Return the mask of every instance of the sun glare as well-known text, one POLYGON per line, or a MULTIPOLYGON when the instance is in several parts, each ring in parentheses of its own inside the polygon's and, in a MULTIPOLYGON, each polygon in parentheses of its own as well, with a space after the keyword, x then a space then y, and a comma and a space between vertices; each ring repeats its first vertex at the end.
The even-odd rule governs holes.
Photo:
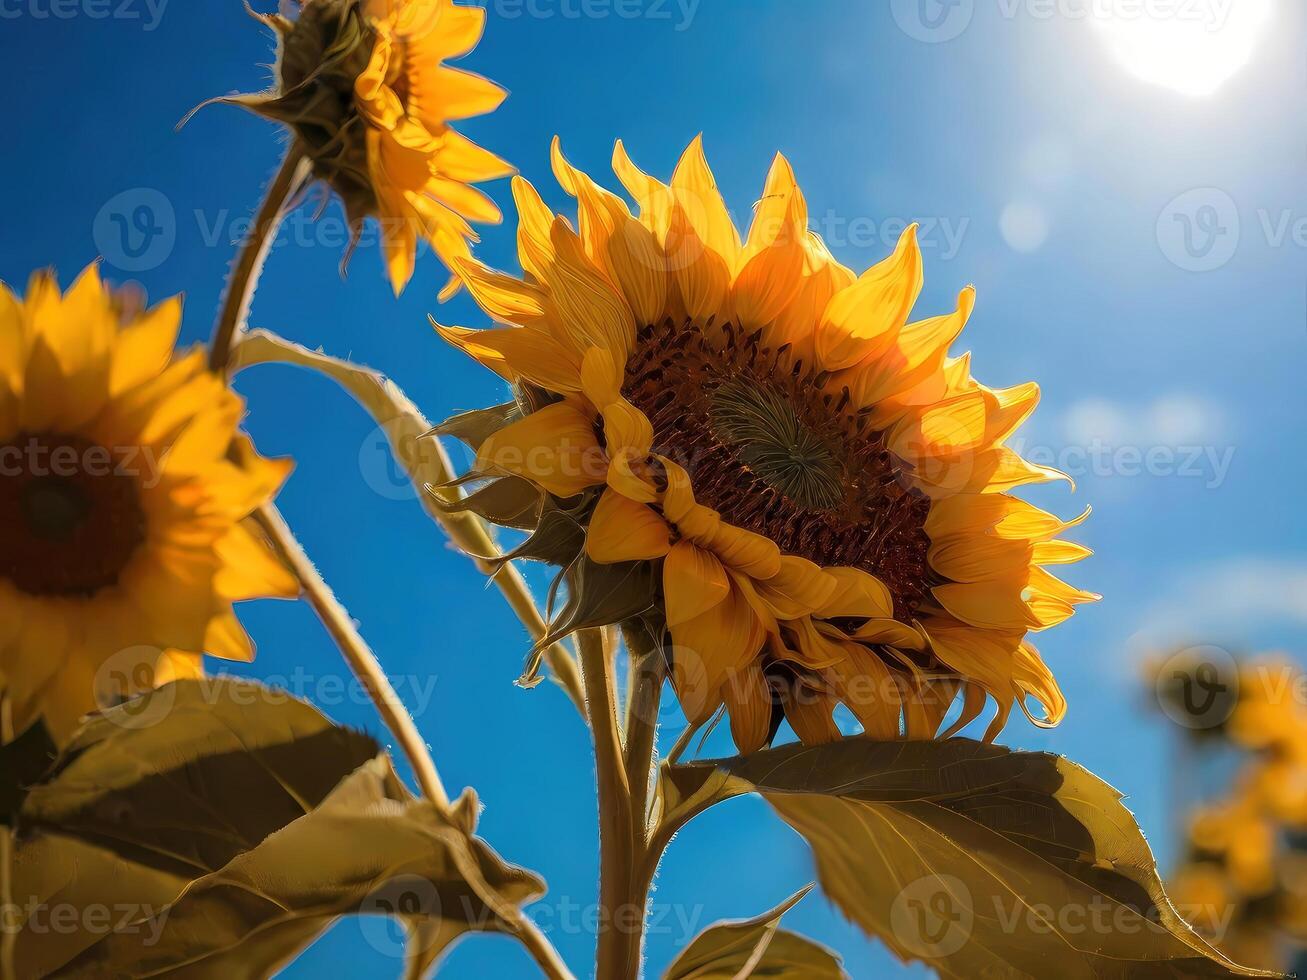
POLYGON ((1257 45, 1269 25, 1278 0, 1098 0, 1092 22, 1118 62, 1138 78, 1194 97, 1212 94, 1251 60, 1257 45))

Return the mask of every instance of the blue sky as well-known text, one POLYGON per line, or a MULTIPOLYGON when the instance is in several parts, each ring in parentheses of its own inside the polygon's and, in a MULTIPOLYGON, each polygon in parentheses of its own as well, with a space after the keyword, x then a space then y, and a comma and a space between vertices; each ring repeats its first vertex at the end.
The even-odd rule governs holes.
MULTIPOLYGON (((976 283, 979 306, 964 338, 978 378, 998 386, 1037 378, 1046 398, 1023 435, 1027 450, 1077 472, 1079 490, 1041 489, 1037 501, 1069 516, 1092 503, 1095 514, 1078 535, 1098 553, 1071 577, 1107 597, 1039 642, 1071 701, 1068 721, 1051 733, 1014 720, 1003 742, 1068 754, 1123 790, 1164 863, 1174 841, 1168 802, 1169 731, 1151 715, 1138 668, 1149 647, 1204 641, 1239 649, 1300 651, 1307 628, 1307 535, 1299 518, 1303 458, 1307 182, 1303 182, 1304 11, 1283 0, 1245 67, 1211 95, 1190 97, 1140 79, 1117 63, 1083 3, 998 0, 931 7, 846 0, 591 0, 495 0, 485 41, 465 62, 512 91, 504 109, 463 129, 516 164, 560 210, 568 204, 548 173, 548 141, 558 133, 571 160, 602 179, 617 136, 643 167, 663 177, 699 131, 731 209, 746 219, 774 151, 790 155, 818 226, 843 262, 860 269, 885 255, 904 220, 922 220, 928 282, 918 313, 945 312, 962 284, 976 283)), ((0 52, 9 94, 0 277, 20 285, 35 266, 55 265, 66 282, 102 251, 108 278, 139 281, 153 301, 185 292, 187 342, 207 337, 238 228, 278 161, 280 136, 271 125, 233 109, 207 108, 178 134, 174 124, 206 97, 264 86, 270 41, 235 0, 169 4, 160 0, 0 0, 0 52), (155 253, 135 261, 115 241, 113 219, 145 202, 166 232, 155 253)), ((240 378, 259 448, 299 461, 280 503, 397 681, 451 786, 475 785, 485 805, 481 831, 509 859, 544 874, 551 892, 535 913, 577 972, 588 971, 592 944, 581 909, 593 902, 597 878, 592 766, 586 733, 559 691, 513 687, 527 643, 521 629, 392 477, 372 423, 325 379, 267 366, 240 378)), ((438 342, 426 323, 444 274, 428 256, 402 299, 391 297, 375 248, 362 248, 342 282, 338 240, 303 216, 273 253, 252 322, 388 372, 433 419, 502 399, 502 387, 438 342)), ((753 916, 813 879, 805 845, 754 800, 714 809, 677 839, 660 875, 649 954, 656 973, 695 930, 719 918, 753 916)), ((260 648, 250 672, 316 699, 338 721, 380 729, 368 705, 341 693, 342 668, 307 608, 264 602, 241 611, 260 648)), ((401 963, 385 933, 344 922, 284 974, 393 977, 401 963)), ((813 894, 785 921, 841 951, 853 977, 913 976, 813 894)), ((534 976, 526 957, 507 940, 475 936, 452 953, 447 976, 534 976)), ((481 254, 496 265, 514 267, 511 226, 486 231, 481 254)), ((465 296, 439 310, 445 323, 484 324, 465 296)), ((507 181, 488 187, 513 219, 507 181)))

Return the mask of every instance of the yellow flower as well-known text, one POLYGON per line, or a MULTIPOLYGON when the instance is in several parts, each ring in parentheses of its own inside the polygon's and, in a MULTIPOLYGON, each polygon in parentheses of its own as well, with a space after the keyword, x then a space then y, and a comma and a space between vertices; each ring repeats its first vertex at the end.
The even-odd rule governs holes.
POLYGON ((946 354, 971 314, 975 292, 964 288, 953 313, 908 323, 923 280, 915 227, 907 229, 892 256, 859 276, 836 261, 809 227, 805 200, 784 157, 776 158, 746 241, 740 240, 697 140, 684 153, 669 187, 636 169, 618 143, 613 167, 639 206, 639 214, 565 161, 554 143, 554 170, 561 185, 578 199, 579 231, 550 212, 529 182, 514 180, 522 280, 464 261, 457 266, 476 301, 506 329, 439 328, 445 338, 520 387, 535 411, 482 441, 476 471, 523 477, 558 500, 588 494, 596 499, 586 518, 586 557, 595 564, 654 563, 660 570, 659 606, 671 631, 672 681, 689 719, 702 722, 724 703, 738 748, 752 752, 773 737, 781 710, 805 743, 839 737, 831 711, 843 701, 873 737, 934 738, 959 694, 963 705, 951 733, 977 717, 989 695, 999 704, 990 738, 1029 694, 1044 704, 1047 725, 1061 719, 1065 701, 1026 634, 1061 622, 1092 595, 1066 585, 1043 567, 1080 560, 1088 550, 1057 538, 1070 525, 1003 491, 1061 475, 1026 462, 1003 444, 1037 404, 1035 384, 994 391, 971 379, 968 358, 946 354))
POLYGON ((251 660, 252 645, 231 609, 235 600, 296 594, 296 583, 241 521, 275 494, 291 464, 261 459, 237 430, 244 403, 208 370, 201 350, 172 358, 180 321, 180 302, 174 299, 148 311, 128 311, 107 291, 93 265, 64 296, 49 273, 35 274, 22 300, 0 284, 0 544, 0 683, 20 730, 41 715, 57 739, 67 738, 83 714, 150 685, 200 673, 202 652, 234 660, 251 660))
POLYGON ((478 240, 470 221, 498 223, 502 216, 493 202, 470 184, 509 175, 514 168, 454 130, 450 122, 494 111, 504 99, 506 91, 482 77, 442 64, 474 49, 483 31, 486 13, 482 8, 457 5, 450 0, 302 0, 298 17, 259 16, 281 35, 276 88, 270 93, 224 99, 289 125, 312 159, 316 176, 329 184, 341 198, 356 239, 369 215, 378 221, 390 280, 397 295, 412 277, 419 238, 428 242, 447 265, 469 255, 469 241, 478 240))

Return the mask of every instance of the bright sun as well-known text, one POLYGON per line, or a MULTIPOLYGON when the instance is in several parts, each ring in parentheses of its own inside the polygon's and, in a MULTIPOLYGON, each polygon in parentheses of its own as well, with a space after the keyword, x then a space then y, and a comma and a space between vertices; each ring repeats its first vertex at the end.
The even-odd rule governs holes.
POLYGON ((1120 64, 1139 78, 1195 97, 1213 93, 1251 60, 1256 46, 1269 24, 1278 0, 1097 0, 1092 22, 1120 64))

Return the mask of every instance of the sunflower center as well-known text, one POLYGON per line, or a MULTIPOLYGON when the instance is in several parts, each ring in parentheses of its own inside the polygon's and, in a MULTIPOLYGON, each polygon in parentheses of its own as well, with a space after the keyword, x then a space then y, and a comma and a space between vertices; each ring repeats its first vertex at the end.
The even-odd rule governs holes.
POLYGON ((784 395, 768 384, 751 385, 740 379, 732 379, 718 386, 709 398, 708 417, 714 435, 720 442, 735 446, 741 463, 778 492, 807 509, 828 510, 838 507, 842 498, 841 471, 834 453, 798 416, 784 395))
POLYGON ((695 324, 667 322, 642 329, 626 371, 623 394, 651 420, 655 434, 655 451, 678 462, 690 472, 697 501, 718 511, 728 522, 771 538, 782 550, 827 567, 856 566, 882 579, 894 595, 896 617, 910 619, 928 596, 932 583, 927 560, 929 541, 924 529, 930 501, 906 486, 882 433, 869 426, 867 413, 850 408, 847 390, 832 391, 828 375, 816 373, 786 347, 774 350, 761 346, 759 334, 744 336, 730 324, 710 332, 695 324))
POLYGON ((54 433, 22 433, 11 443, 0 445, 0 526, 5 530, 0 542, 0 578, 6 578, 24 593, 46 596, 88 596, 114 584, 145 538, 146 524, 135 477, 124 472, 106 448, 76 436, 54 433))

